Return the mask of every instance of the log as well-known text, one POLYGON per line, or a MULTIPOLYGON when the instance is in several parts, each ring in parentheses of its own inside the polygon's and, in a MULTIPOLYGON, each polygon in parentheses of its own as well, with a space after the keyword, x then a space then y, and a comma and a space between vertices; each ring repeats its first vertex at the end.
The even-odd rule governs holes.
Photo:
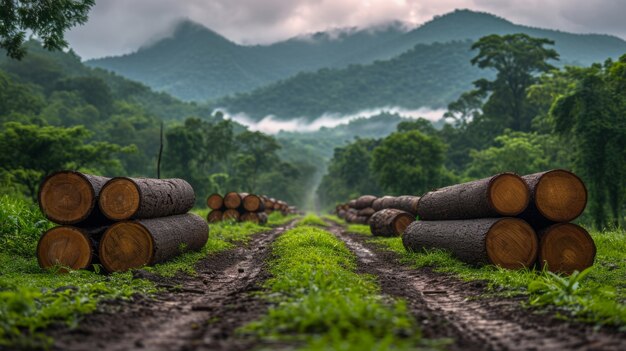
POLYGON ((592 238, 585 229, 577 225, 569 223, 558 223, 538 232, 540 240, 539 259, 540 265, 545 267, 552 272, 570 274, 576 271, 581 271, 593 265, 596 253, 596 247, 592 238))
POLYGON ((502 173, 491 177, 461 184, 446 187, 426 194, 419 199, 417 213, 421 220, 450 220, 514 216, 519 214, 526 209, 530 199, 528 187, 522 178, 512 173, 502 173))
POLYGON ((79 228, 71 226, 59 226, 46 231, 39 240, 36 250, 36 254, 38 261, 40 267, 46 269, 56 266, 61 266, 60 272, 65 272, 69 271, 65 267, 75 270, 89 268, 93 263, 97 263, 97 243, 101 238, 107 227, 87 228, 79 228))
POLYGON ((228 220, 233 221, 239 221, 240 219, 241 214, 240 213, 237 209, 227 209, 227 210, 223 212, 223 220, 226 221, 228 220))
POLYGON ((356 199, 353 209, 354 208, 358 210, 367 208, 372 206, 373 201, 378 197, 371 195, 363 195, 356 199))
POLYGON ((415 217, 407 212, 395 209, 384 209, 377 212, 370 217, 369 223, 371 231, 374 236, 382 236, 389 237, 400 236, 411 223, 415 221, 415 217))
POLYGON ((264 200, 265 212, 267 213, 273 211, 274 206, 275 202, 275 199, 266 197, 265 202, 264 200))
POLYGON ((99 248, 99 254, 100 260, 105 269, 110 272, 126 271, 132 269, 165 261, 186 252, 200 250, 207 242, 209 229, 205 220, 195 214, 189 213, 188 214, 178 215, 160 218, 125 221, 117 223, 107 229, 102 238, 99 248))
POLYGON ((244 221, 251 222, 259 224, 263 224, 267 223, 268 217, 264 212, 247 212, 241 215, 241 221, 244 221))
POLYGON ((164 217, 186 213, 195 205, 195 192, 189 183, 182 179, 162 179, 140 178, 116 177, 107 182, 102 189, 99 204, 101 210, 107 218, 117 221, 132 219, 144 219, 164 217))
POLYGON ((241 207, 243 202, 243 199, 249 194, 245 193, 229 192, 224 197, 224 206, 228 209, 237 209, 241 207))
POLYGON ((527 184, 530 190, 531 199, 528 207, 519 217, 527 221, 537 229, 546 227, 557 222, 568 222, 573 220, 582 214, 586 206, 587 200, 587 190, 582 180, 572 172, 560 169, 523 176, 522 178, 527 184))
POLYGON ((372 202, 372 206, 371 206, 375 211, 379 211, 388 208, 392 208, 391 205, 392 201, 394 201, 396 197, 392 196, 387 196, 389 195, 378 198, 372 202))
POLYGON ((369 207, 357 211, 357 214, 360 216, 370 217, 376 212, 373 208, 369 207))
POLYGON ((224 205, 224 201, 222 196, 216 193, 210 195, 207 199, 207 205, 210 209, 215 210, 220 210, 222 209, 224 205))
POLYGON ((348 206, 353 209, 356 209, 356 200, 352 199, 354 200, 350 200, 348 203, 348 206))
POLYGON ((362 224, 364 225, 368 224, 370 217, 362 216, 357 216, 359 215, 355 216, 352 223, 358 224, 362 224))
POLYGON ((220 210, 214 210, 210 212, 207 217, 207 221, 210 223, 214 223, 222 221, 224 212, 220 210))
POLYGON ((243 200, 243 206, 246 211, 251 212, 261 212, 265 210, 265 207, 264 202, 259 196, 252 194, 248 194, 243 200))
MULTIPOLYGON (((416 196, 405 195, 394 198, 393 200, 388 200, 390 208, 401 210, 409 213, 415 216, 417 212, 420 197, 416 196)), ((385 206, 388 203, 384 203, 385 206)))
POLYGON ((441 249, 449 251, 460 260, 469 264, 476 265, 492 264, 511 269, 528 267, 535 262, 538 252, 538 240, 535 232, 529 224, 518 218, 505 217, 507 218, 491 218, 464 220, 436 221, 417 221, 410 224, 405 231, 402 237, 403 244, 408 251, 420 252, 424 249, 441 249))
POLYGON ((41 210, 45 217, 54 222, 59 224, 89 226, 96 227, 105 225, 111 222, 101 213, 97 205, 101 190, 104 185, 110 178, 98 176, 72 171, 60 171, 52 174, 46 177, 41 184, 38 195, 38 202, 41 210))

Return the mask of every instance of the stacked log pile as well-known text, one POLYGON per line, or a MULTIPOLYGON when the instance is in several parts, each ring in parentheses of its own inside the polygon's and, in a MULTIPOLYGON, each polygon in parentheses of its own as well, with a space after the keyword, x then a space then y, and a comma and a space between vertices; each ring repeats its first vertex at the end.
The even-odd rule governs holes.
POLYGON ((94 263, 100 263, 109 272, 123 271, 165 261, 188 251, 200 250, 208 239, 208 226, 202 218, 194 214, 187 213, 193 206, 196 198, 192 187, 183 179, 158 179, 118 177, 113 179, 71 171, 62 171, 53 174, 43 180, 38 197, 40 207, 45 216, 59 225, 43 234, 38 243, 37 255, 40 266, 45 269, 57 266, 62 270, 90 268, 94 263))
POLYGON ((372 234, 376 236, 397 236, 401 235, 409 224, 414 221, 419 197, 406 195, 397 197, 391 196, 385 196, 378 198, 371 195, 364 195, 345 204, 338 205, 336 208, 336 215, 349 223, 362 224, 369 224, 372 234))
POLYGON ((230 192, 222 196, 219 194, 211 194, 207 199, 207 205, 211 211, 209 213, 207 219, 209 223, 214 223, 226 220, 240 222, 248 221, 260 224, 266 224, 268 215, 275 211, 279 211, 284 215, 293 214, 298 213, 297 209, 283 201, 261 195, 234 192, 230 192))

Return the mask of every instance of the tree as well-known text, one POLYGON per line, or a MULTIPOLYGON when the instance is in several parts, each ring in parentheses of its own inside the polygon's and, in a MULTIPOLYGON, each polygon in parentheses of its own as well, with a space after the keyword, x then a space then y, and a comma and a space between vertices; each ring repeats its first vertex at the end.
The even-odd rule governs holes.
POLYGON ((481 113, 482 104, 485 97, 485 91, 473 90, 463 93, 459 98, 459 99, 447 105, 448 111, 444 114, 444 118, 454 120, 454 127, 464 130, 466 129, 468 124, 479 117, 481 113))
POLYGON ((382 188, 388 193, 398 195, 407 194, 418 195, 448 182, 447 173, 443 167, 445 146, 439 138, 434 136, 428 136, 416 130, 412 131, 393 133, 387 137, 373 150, 371 167, 372 171, 382 188))
POLYGON ((266 135, 260 132, 245 131, 237 135, 235 139, 238 147, 239 154, 237 158, 237 164, 236 168, 238 177, 243 184, 245 184, 248 191, 256 191, 258 177, 262 171, 269 170, 280 161, 276 153, 281 147, 273 136, 266 135))
POLYGON ((49 50, 60 50, 67 47, 68 43, 64 38, 64 31, 78 24, 84 24, 88 19, 87 15, 91 7, 95 4, 95 0, 60 0, 48 1, 26 0, 0 0, 1 11, 0 12, 0 48, 6 49, 8 56, 15 59, 20 59, 27 53, 23 45, 26 38, 27 31, 31 31, 42 40, 44 47, 49 50))
POLYGON ((575 88, 568 94, 557 99, 550 112, 553 119, 555 131, 572 142, 576 146, 573 151, 575 155, 574 168, 583 178, 588 186, 591 203, 591 212, 595 225, 600 229, 608 223, 606 208, 610 209, 614 225, 618 225, 623 209, 626 196, 626 144, 626 76, 626 54, 617 62, 607 61, 604 66, 597 64, 578 72, 578 81, 575 88))
POLYGON ((515 131, 529 131, 532 119, 535 115, 533 108, 527 101, 527 88, 535 83, 537 74, 554 69, 547 60, 558 60, 559 55, 555 50, 544 48, 544 45, 554 45, 552 40, 531 37, 525 34, 491 35, 482 38, 471 47, 480 51, 470 62, 482 69, 490 68, 498 71, 495 80, 481 79, 473 82, 477 89, 475 94, 491 94, 483 107, 483 118, 487 120, 499 119, 503 125, 496 125, 496 128, 510 128, 515 131))
POLYGON ((119 161, 114 157, 123 152, 135 152, 135 147, 122 147, 118 145, 105 142, 88 142, 93 134, 82 126, 66 128, 25 124, 14 122, 6 122, 3 126, 0 136, 0 173, 6 174, 15 181, 25 186, 29 195, 35 197, 39 183, 43 177, 55 171, 63 169, 87 169, 102 172, 119 167, 119 161))

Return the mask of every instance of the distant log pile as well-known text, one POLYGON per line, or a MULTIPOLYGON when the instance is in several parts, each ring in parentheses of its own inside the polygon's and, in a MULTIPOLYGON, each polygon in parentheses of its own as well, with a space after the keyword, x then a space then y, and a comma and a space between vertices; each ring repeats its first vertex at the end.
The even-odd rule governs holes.
POLYGON ((197 215, 187 213, 193 206, 196 197, 191 186, 183 179, 107 178, 70 171, 61 171, 44 178, 38 197, 40 208, 46 217, 60 225, 44 233, 40 239, 36 253, 41 268, 59 267, 61 271, 90 268, 94 263, 101 263, 108 272, 123 271, 165 261, 191 250, 200 250, 208 239, 208 227, 205 221, 197 215))
POLYGON ((587 203, 587 191, 583 182, 573 173, 563 170, 551 170, 521 177, 512 173, 501 173, 488 178, 450 186, 429 192, 421 196, 385 196, 377 198, 368 194, 336 207, 336 215, 350 223, 369 224, 373 235, 382 236, 392 236, 401 235, 406 249, 412 251, 420 251, 426 249, 445 249, 464 262, 477 265, 492 264, 511 269, 529 267, 537 264, 552 271, 569 274, 576 270, 580 271, 592 265, 595 257, 596 249, 592 238, 584 228, 569 222, 581 215, 587 203), (415 216, 420 219, 414 223, 415 216))
POLYGON ((284 215, 295 214, 299 211, 293 206, 289 206, 286 202, 262 195, 234 192, 230 192, 222 196, 219 194, 211 194, 207 199, 207 205, 210 210, 207 219, 209 223, 214 223, 222 221, 253 222, 259 224, 263 224, 267 223, 268 215, 276 211, 280 211, 284 215))

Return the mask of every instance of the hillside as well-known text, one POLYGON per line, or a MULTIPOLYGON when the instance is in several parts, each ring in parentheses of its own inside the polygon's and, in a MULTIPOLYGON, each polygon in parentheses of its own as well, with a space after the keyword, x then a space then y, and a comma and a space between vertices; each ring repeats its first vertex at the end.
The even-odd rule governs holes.
POLYGON ((613 36, 590 34, 575 34, 518 25, 490 14, 463 10, 458 10, 443 16, 439 16, 419 27, 407 32, 402 23, 392 23, 374 28, 337 30, 297 37, 270 45, 243 46, 237 44, 202 26, 188 21, 181 22, 171 36, 128 55, 104 58, 88 61, 87 65, 103 68, 141 82, 158 91, 165 91, 181 99, 201 101, 250 91, 281 79, 285 79, 300 72, 309 72, 324 68, 344 68, 351 64, 368 64, 378 60, 390 59, 411 49, 417 44, 429 44, 440 42, 474 40, 489 34, 505 34, 522 32, 533 36, 549 38, 556 42, 556 49, 561 53, 562 62, 587 65, 593 62, 600 62, 609 57, 616 58, 626 51, 626 41, 613 36))

